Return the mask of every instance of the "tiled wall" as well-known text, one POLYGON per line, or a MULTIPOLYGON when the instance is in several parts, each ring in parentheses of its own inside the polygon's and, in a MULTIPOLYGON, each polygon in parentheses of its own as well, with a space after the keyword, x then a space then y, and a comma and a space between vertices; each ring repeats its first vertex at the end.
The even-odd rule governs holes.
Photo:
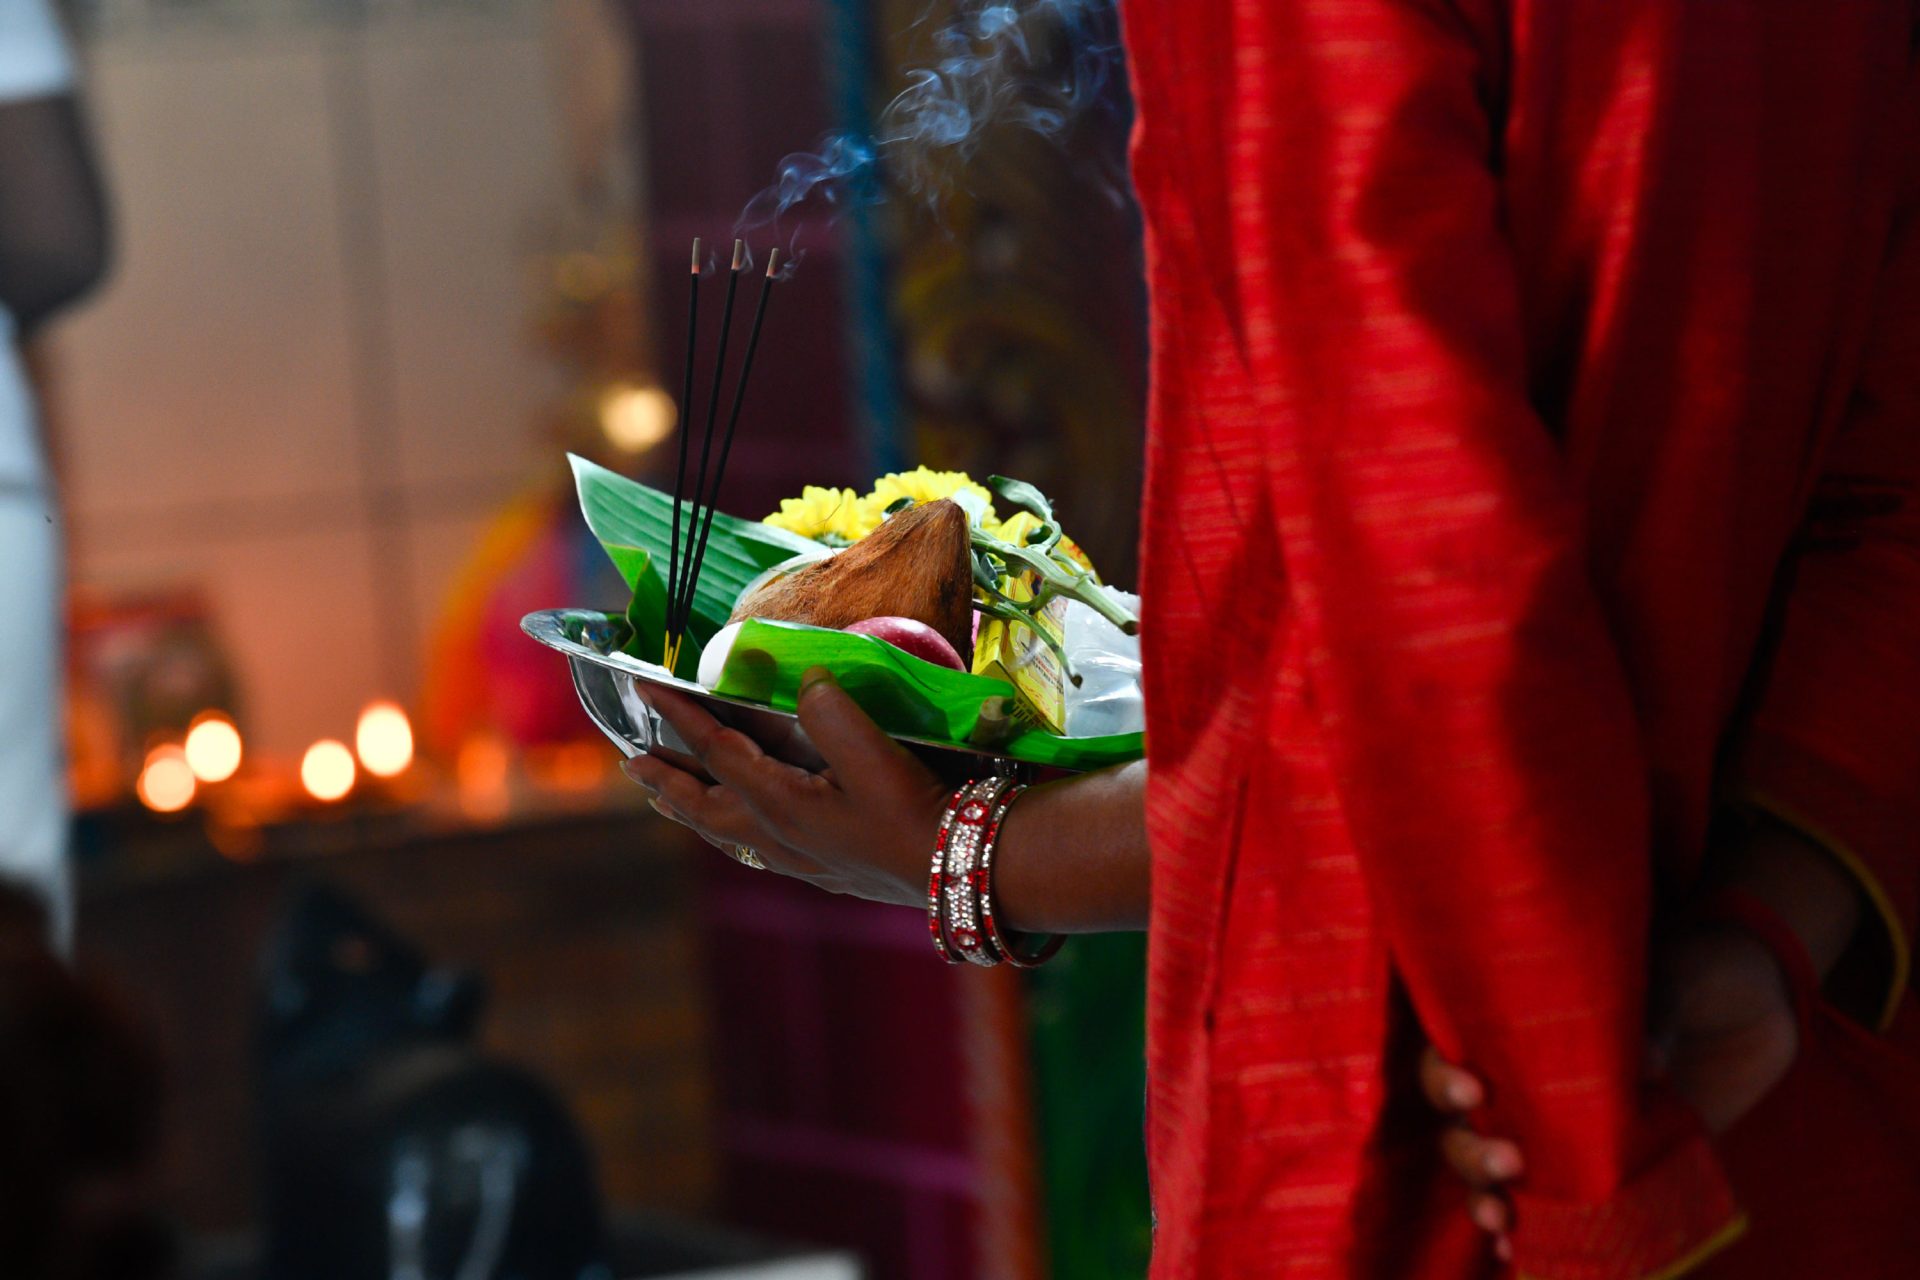
POLYGON ((555 372, 529 338, 534 282, 527 263, 562 202, 562 134, 541 4, 453 5, 350 21, 99 23, 87 53, 91 107, 118 213, 118 268, 107 290, 53 340, 53 410, 77 584, 114 590, 178 583, 205 590, 237 663, 254 743, 287 754, 320 736, 344 734, 367 698, 413 692, 421 646, 448 581, 491 510, 537 467, 559 464, 536 425, 558 392, 555 372))

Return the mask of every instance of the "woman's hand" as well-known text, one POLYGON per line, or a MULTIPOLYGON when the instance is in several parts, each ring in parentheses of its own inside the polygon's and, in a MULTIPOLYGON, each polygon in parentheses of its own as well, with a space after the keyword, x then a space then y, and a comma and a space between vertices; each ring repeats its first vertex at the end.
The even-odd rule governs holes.
MULTIPOLYGON (((924 909, 932 850, 950 787, 880 729, 824 671, 809 672, 798 699, 799 723, 827 766, 819 773, 782 762, 745 734, 723 727, 695 701, 662 690, 652 691, 655 707, 688 744, 694 758, 642 755, 625 762, 626 773, 653 794, 655 807, 723 850, 747 846, 771 869, 838 893, 924 909)), ((1147 767, 1143 761, 1043 784, 1028 791, 1006 818, 994 864, 995 917, 1016 931, 1072 933, 1143 929, 1148 917, 1151 857, 1143 818, 1147 767)))
MULTIPOLYGON (((1648 1064, 1651 1073, 1662 1076, 1697 1110, 1710 1133, 1722 1133, 1753 1108, 1788 1072, 1798 1051, 1798 1026, 1788 982, 1772 952, 1745 931, 1712 926, 1686 935, 1669 949, 1658 974, 1648 1064)), ((1506 1258, 1510 1214, 1502 1188, 1525 1171, 1523 1155, 1517 1144, 1500 1137, 1483 1137, 1466 1126, 1466 1115, 1485 1102, 1485 1087, 1470 1073, 1447 1063, 1428 1048, 1421 1069, 1421 1086, 1433 1107, 1460 1121, 1442 1137, 1442 1153, 1451 1167, 1471 1188, 1469 1214, 1477 1225, 1495 1235, 1500 1256, 1506 1258)))
POLYGON ((829 767, 817 774, 776 760, 745 734, 725 727, 693 700, 665 690, 652 690, 653 706, 687 744, 707 778, 649 754, 625 761, 627 775, 652 794, 654 807, 724 850, 751 847, 769 868, 833 892, 900 905, 925 905, 929 859, 949 789, 912 755, 886 735, 822 669, 808 672, 796 701, 800 725, 829 767))
POLYGON ((1444 1061, 1430 1046, 1422 1056, 1420 1084, 1431 1106, 1456 1121, 1441 1137, 1441 1150, 1446 1162, 1470 1189, 1468 1212, 1474 1224, 1495 1238, 1496 1253, 1504 1262, 1512 1259, 1508 1235, 1510 1215, 1502 1188, 1524 1172, 1524 1158, 1517 1144, 1504 1138, 1482 1136, 1467 1126, 1467 1114, 1485 1104, 1485 1088, 1472 1073, 1444 1061))
POLYGON ((1696 1109, 1710 1134, 1722 1134, 1753 1109, 1789 1072, 1799 1049, 1799 1025, 1789 984, 1774 953, 1750 933, 1735 928, 1712 927, 1690 933, 1668 949, 1658 972, 1648 1066, 1652 1074, 1666 1078, 1678 1093, 1696 1109))
MULTIPOLYGON (((1683 935, 1666 948, 1655 968, 1650 1004, 1649 1071, 1664 1078, 1697 1110, 1710 1133, 1723 1133, 1758 1104, 1787 1075, 1799 1051, 1799 1027, 1790 983, 1774 953, 1747 931, 1724 927, 1702 927, 1683 935)), ((1871 917, 1855 879, 1821 847, 1782 822, 1758 820, 1718 854, 1718 880, 1757 898, 1782 919, 1803 946, 1815 981, 1825 982, 1871 917)), ((1423 1090, 1436 1109, 1461 1121, 1443 1140, 1443 1155, 1473 1190, 1469 1210, 1477 1224, 1499 1237, 1503 1254, 1510 1213, 1500 1188, 1522 1172, 1522 1152, 1509 1140, 1481 1136, 1466 1127, 1465 1116, 1485 1101, 1482 1082, 1428 1050, 1421 1072, 1423 1090)))

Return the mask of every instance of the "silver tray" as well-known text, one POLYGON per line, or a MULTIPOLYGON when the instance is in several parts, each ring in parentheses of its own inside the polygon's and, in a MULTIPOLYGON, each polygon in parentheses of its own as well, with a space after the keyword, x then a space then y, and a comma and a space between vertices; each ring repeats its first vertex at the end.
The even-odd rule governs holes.
MULTIPOLYGON (((566 656, 575 690, 593 723, 628 757, 651 753, 697 771, 686 743, 654 708, 651 691, 665 688, 700 702, 720 721, 749 735, 777 758, 805 768, 819 769, 825 765, 801 728, 794 713, 719 694, 672 674, 665 667, 622 653, 616 646, 624 624, 604 613, 573 609, 533 612, 522 619, 521 628, 531 639, 566 656)), ((940 741, 893 734, 942 772, 979 774, 982 759, 1018 764, 999 754, 940 741)))

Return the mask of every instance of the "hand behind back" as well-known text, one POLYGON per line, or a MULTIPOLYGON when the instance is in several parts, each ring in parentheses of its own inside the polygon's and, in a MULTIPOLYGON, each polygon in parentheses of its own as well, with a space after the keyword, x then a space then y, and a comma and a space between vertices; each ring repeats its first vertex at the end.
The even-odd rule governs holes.
MULTIPOLYGON (((1736 928, 1712 927, 1689 932, 1669 946, 1656 970, 1648 1061, 1650 1073, 1664 1076, 1680 1096, 1696 1108, 1710 1133, 1724 1132, 1746 1114, 1786 1076, 1798 1051, 1798 1026, 1789 986, 1774 955, 1758 939, 1736 928)), ((1484 1103, 1486 1090, 1473 1074, 1447 1063, 1429 1048, 1422 1066, 1422 1086, 1432 1106, 1462 1121, 1443 1136, 1442 1151, 1450 1166, 1473 1189, 1468 1209, 1477 1225, 1498 1237, 1501 1256, 1506 1257, 1510 1212, 1501 1190, 1524 1173, 1524 1154, 1514 1141, 1479 1135, 1466 1126, 1466 1115, 1484 1103)))

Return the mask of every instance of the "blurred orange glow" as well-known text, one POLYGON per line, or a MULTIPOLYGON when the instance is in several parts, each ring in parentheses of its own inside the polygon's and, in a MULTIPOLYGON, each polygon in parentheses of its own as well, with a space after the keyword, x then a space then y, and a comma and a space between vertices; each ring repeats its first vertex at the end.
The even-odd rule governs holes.
POLYGON ((216 810, 206 828, 208 840, 218 854, 232 861, 244 863, 256 860, 264 846, 264 837, 260 825, 245 814, 221 813, 216 810))
POLYGON ((344 744, 336 740, 322 739, 308 748, 302 760, 300 771, 302 783, 312 797, 325 802, 338 801, 353 789, 357 773, 354 757, 344 744))
POLYGON ((604 785, 608 773, 609 754, 599 742, 584 741, 559 744, 529 752, 526 761, 529 772, 536 784, 557 792, 578 794, 595 792, 604 785))
POLYGON ((659 387, 621 383, 608 388, 601 398, 599 408, 602 429, 607 438, 615 447, 631 453, 640 453, 661 443, 671 436, 676 425, 677 408, 672 397, 659 387))
POLYGON ((507 816, 511 806, 510 780, 512 757, 508 744, 499 737, 485 734, 472 737, 463 742, 458 753, 455 769, 460 808, 465 816, 476 822, 498 821, 507 816))
POLYGON ((148 755, 135 789, 141 801, 150 809, 160 813, 175 813, 184 809, 193 801, 197 787, 195 776, 182 749, 174 744, 166 744, 154 748, 148 755))
POLYGON ((414 755, 414 740, 410 722, 404 710, 395 703, 383 701, 369 704, 360 715, 356 731, 355 746, 360 763, 369 773, 382 778, 396 777, 410 768, 414 755))
POLYGON ((184 745, 185 760, 195 777, 204 783, 217 783, 230 779, 239 767, 243 754, 242 740, 235 726, 222 712, 208 711, 196 717, 187 734, 184 745))

